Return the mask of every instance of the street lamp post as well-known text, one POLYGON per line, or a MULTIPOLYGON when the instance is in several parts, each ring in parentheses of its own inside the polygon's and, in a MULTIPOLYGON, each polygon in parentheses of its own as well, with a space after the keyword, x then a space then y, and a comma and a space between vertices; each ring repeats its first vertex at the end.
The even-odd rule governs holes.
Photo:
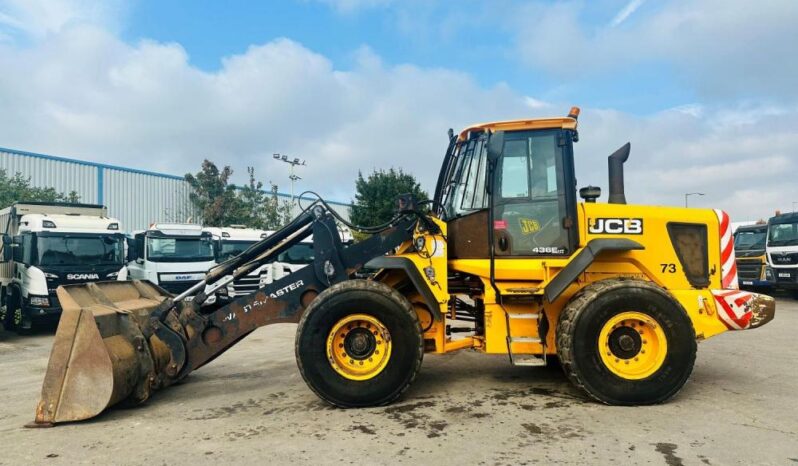
POLYGON ((690 193, 685 193, 684 198, 685 196, 685 207, 688 207, 688 197, 694 195, 702 196, 706 195, 703 193, 697 192, 694 192, 690 193))
POLYGON ((302 178, 294 173, 295 167, 300 165, 302 166, 306 166, 306 161, 295 158, 291 159, 285 154, 274 153, 272 157, 276 160, 289 164, 289 178, 291 182, 291 198, 292 208, 295 203, 294 188, 294 183, 299 180, 302 178))

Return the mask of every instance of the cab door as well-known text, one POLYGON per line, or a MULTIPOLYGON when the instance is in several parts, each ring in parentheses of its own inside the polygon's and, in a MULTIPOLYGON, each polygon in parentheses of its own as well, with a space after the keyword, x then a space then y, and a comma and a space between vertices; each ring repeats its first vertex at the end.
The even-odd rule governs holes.
POLYGON ((495 189, 492 197, 494 240, 495 257, 520 256, 569 256, 574 250, 577 244, 575 185, 571 136, 570 132, 558 129, 509 132, 505 133, 503 150, 495 169, 495 189))

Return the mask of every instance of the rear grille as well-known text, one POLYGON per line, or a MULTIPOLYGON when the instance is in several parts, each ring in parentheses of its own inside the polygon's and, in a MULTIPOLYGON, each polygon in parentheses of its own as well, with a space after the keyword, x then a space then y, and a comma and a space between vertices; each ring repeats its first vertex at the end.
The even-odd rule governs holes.
POLYGON ((779 252, 775 252, 770 254, 773 265, 794 265, 798 264, 798 253, 788 253, 784 254, 779 252))
POLYGON ((762 275, 762 270, 763 264, 758 260, 737 260, 737 267, 739 279, 750 280, 759 280, 762 275))
POLYGON ((168 282, 162 283, 158 286, 173 294, 177 295, 184 292, 196 284, 195 282, 188 281, 184 282, 168 282))
POLYGON ((260 288, 260 276, 245 276, 234 281, 233 286, 233 296, 241 296, 250 294, 256 291, 260 288))

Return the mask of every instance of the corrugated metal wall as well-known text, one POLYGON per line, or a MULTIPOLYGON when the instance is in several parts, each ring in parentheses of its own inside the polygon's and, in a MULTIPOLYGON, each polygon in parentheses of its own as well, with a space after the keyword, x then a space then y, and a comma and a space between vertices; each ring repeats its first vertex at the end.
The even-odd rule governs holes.
MULTIPOLYGON (((39 154, 0 148, 0 169, 5 169, 9 177, 18 172, 31 179, 31 185, 38 187, 52 187, 61 192, 68 193, 73 190, 79 194, 81 202, 102 204, 108 207, 109 215, 119 219, 125 231, 143 229, 153 222, 184 222, 190 219, 194 222, 201 222, 198 213, 189 200, 190 186, 180 177, 39 154)), ((329 203, 344 218, 349 218, 349 206, 341 203, 329 203)), ((290 201, 290 195, 279 193, 280 200, 290 201)), ((313 200, 303 200, 302 205, 306 207, 313 200)), ((294 213, 299 214, 299 207, 295 205, 294 213)))
MULTIPOLYGON (((93 203, 97 201, 98 192, 97 179, 97 168, 77 161, 69 161, 53 158, 49 159, 15 151, 11 151, 0 148, 0 169, 4 169, 10 178, 19 171, 25 178, 30 177, 32 185, 38 187, 52 187, 59 192, 68 193, 74 190, 78 193, 82 202, 93 203)), ((0 206, 1 209, 7 206, 0 206)))
POLYGON ((104 204, 108 206, 110 215, 119 219, 127 230, 142 229, 155 222, 198 222, 199 218, 189 199, 190 187, 184 180, 168 177, 132 172, 111 168, 100 168, 103 172, 103 196, 104 204))

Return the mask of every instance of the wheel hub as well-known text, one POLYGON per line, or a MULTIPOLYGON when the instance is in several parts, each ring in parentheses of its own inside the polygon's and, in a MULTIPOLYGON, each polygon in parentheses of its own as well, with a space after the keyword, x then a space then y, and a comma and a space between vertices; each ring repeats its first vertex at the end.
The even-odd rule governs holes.
POLYGON ((387 328, 378 318, 365 314, 351 314, 338 321, 329 332, 326 347, 327 357, 331 366, 337 373, 350 380, 367 380, 375 377, 384 370, 390 358, 392 346, 391 337, 387 328))
POLYGON ((609 347, 611 352, 618 357, 624 359, 632 358, 639 353, 642 348, 642 340, 639 333, 631 327, 622 326, 617 328, 610 333, 609 338, 609 347))
POLYGON ((619 313, 608 320, 601 329, 598 340, 598 350, 602 361, 607 369, 614 374, 624 379, 637 380, 651 376, 663 365, 667 351, 667 340, 663 329, 653 317, 645 313, 633 311, 619 313))
POLYGON ((344 346, 346 353, 355 359, 364 359, 370 356, 375 350, 377 345, 377 341, 374 335, 368 330, 362 327, 357 327, 349 332, 344 339, 344 346))

